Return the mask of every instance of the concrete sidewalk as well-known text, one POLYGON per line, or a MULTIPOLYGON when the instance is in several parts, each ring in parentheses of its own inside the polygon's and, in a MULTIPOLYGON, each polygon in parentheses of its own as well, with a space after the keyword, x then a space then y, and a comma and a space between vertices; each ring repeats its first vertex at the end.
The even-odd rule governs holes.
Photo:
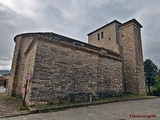
POLYGON ((2 86, 0 86, 0 93, 5 93, 6 90, 7 89, 2 86))

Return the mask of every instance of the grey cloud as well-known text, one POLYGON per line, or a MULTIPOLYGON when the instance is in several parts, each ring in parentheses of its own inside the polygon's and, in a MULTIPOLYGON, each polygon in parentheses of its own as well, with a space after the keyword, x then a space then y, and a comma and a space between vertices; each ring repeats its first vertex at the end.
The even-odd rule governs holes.
POLYGON ((55 31, 76 38, 78 38, 84 41, 87 41, 87 33, 91 32, 94 29, 103 25, 112 20, 121 18, 131 18, 127 16, 135 11, 132 9, 126 8, 125 12, 122 11, 125 9, 125 5, 121 2, 117 1, 115 2, 101 1, 95 0, 95 2, 90 0, 86 1, 82 0, 75 1, 71 0, 66 1, 62 0, 58 1, 57 0, 53 1, 47 0, 45 5, 40 0, 39 7, 37 10, 40 18, 38 20, 39 23, 43 23, 45 25, 42 25, 42 29, 46 30, 46 28, 50 31, 55 31))
MULTIPOLYGON (((6 61, 11 61, 12 59, 13 52, 14 48, 14 43, 13 39, 15 35, 20 33, 22 32, 26 32, 28 27, 33 27, 32 30, 34 27, 33 21, 32 23, 31 20, 23 16, 19 15, 14 11, 7 7, 2 4, 0 4, 0 28, 1 26, 0 33, 0 63, 0 67, 1 67, 7 64, 1 64, 6 61), (5 61, 4 59, 5 57, 5 61)), ((7 67, 2 67, 5 68, 7 67)))
MULTIPOLYGON (((30 17, 30 18, 24 15, 20 15, 16 12, 5 6, 0 3, 0 27, 1 25, 0 34, 0 60, 5 57, 10 61, 12 56, 14 46, 13 37, 17 34, 24 32, 45 31, 51 31, 77 39, 87 42, 87 33, 88 33, 97 28, 100 27, 109 22, 116 19, 121 22, 124 22, 133 18, 135 18, 140 21, 140 22, 144 27, 142 30, 142 36, 144 53, 144 57, 152 59, 158 64, 160 57, 159 58, 160 45, 159 41, 160 35, 159 33, 160 25, 158 16, 160 16, 160 12, 155 14, 156 9, 149 10, 149 8, 160 4, 160 0, 149 1, 151 0, 136 0, 132 1, 124 0, 92 0, 45 0, 45 2, 42 0, 38 0, 34 10, 36 17, 34 18, 30 17)), ((19 2, 13 4, 20 4, 21 0, 18 0, 19 2)))
POLYGON ((144 59, 150 59, 154 62, 160 67, 160 37, 159 31, 160 27, 159 18, 160 20, 160 11, 159 9, 160 5, 160 1, 158 2, 159 4, 154 3, 154 1, 151 5, 147 5, 150 6, 143 10, 144 14, 142 14, 141 19, 142 22, 144 27, 143 28, 142 36, 144 53, 144 59))
POLYGON ((13 11, 12 11, 8 8, 4 6, 1 3, 0 5, 0 27, 1 25, 0 34, 0 59, 1 59, 7 56, 8 59, 11 59, 11 55, 13 50, 13 45, 14 45, 12 41, 11 40, 13 36, 8 33, 11 33, 15 31, 15 27, 13 26, 10 18, 11 18, 15 17, 13 15, 13 11))

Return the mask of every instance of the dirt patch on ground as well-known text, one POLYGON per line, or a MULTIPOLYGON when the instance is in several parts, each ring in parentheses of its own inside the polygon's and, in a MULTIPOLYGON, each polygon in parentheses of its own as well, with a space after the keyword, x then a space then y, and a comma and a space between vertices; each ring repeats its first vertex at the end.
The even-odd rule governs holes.
POLYGON ((27 110, 23 110, 19 109, 21 108, 21 100, 15 97, 10 97, 8 96, 4 93, 0 93, 0 117, 5 116, 10 116, 22 114, 29 112, 27 110))

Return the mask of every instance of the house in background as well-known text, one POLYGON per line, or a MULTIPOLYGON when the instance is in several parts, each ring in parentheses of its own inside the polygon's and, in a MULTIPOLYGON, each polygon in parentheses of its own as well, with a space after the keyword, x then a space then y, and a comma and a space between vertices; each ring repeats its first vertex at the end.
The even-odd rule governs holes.
POLYGON ((10 73, 8 73, 1 75, 0 73, 0 86, 2 89, 1 88, 0 92, 7 92, 8 90, 8 82, 10 75, 10 73))
POLYGON ((7 79, 9 79, 10 75, 10 73, 5 74, 3 76, 7 79))
POLYGON ((7 82, 8 79, 3 76, 0 76, 0 86, 4 86, 5 82, 7 82))

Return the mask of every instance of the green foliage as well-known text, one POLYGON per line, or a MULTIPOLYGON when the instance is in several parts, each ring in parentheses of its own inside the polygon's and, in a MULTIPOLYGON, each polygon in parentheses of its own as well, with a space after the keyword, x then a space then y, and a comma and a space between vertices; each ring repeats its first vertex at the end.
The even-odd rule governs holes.
POLYGON ((152 92, 155 96, 160 96, 160 75, 158 75, 157 78, 157 82, 152 92))
POLYGON ((124 94, 123 92, 123 96, 126 97, 134 97, 139 95, 135 94, 125 92, 124 94))
POLYGON ((159 76, 160 78, 160 69, 159 69, 157 74, 157 78, 160 79, 159 76))
POLYGON ((11 97, 16 97, 16 96, 15 92, 12 92, 11 97))
POLYGON ((21 111, 24 110, 29 110, 29 107, 28 106, 22 107, 24 106, 20 106, 19 110, 21 111))
POLYGON ((150 59, 146 59, 144 62, 144 66, 145 78, 148 88, 149 95, 151 92, 150 91, 150 87, 155 85, 156 83, 156 77, 158 72, 158 68, 150 59))

